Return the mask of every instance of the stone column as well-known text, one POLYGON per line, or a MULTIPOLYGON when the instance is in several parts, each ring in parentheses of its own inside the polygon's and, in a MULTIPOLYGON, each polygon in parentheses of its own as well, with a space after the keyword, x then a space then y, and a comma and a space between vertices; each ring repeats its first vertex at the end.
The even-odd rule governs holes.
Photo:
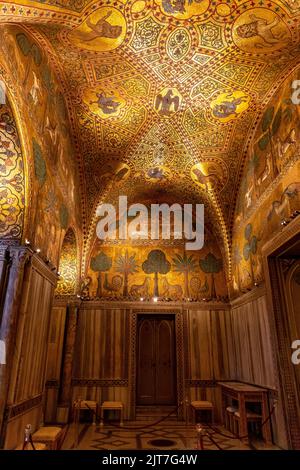
POLYGON ((28 248, 24 247, 9 247, 10 262, 7 285, 4 295, 4 300, 0 330, 0 339, 4 345, 6 358, 5 363, 0 365, 0 428, 2 437, 2 431, 4 414, 8 391, 14 351, 14 347, 19 308, 22 298, 22 289, 25 265, 30 259, 32 255, 32 251, 28 248))
POLYGON ((64 422, 68 419, 67 417, 71 405, 72 383, 72 373, 73 367, 76 336, 79 304, 78 302, 73 302, 67 306, 66 325, 66 333, 63 353, 62 370, 62 377, 60 389, 58 409, 58 416, 59 420, 64 422))

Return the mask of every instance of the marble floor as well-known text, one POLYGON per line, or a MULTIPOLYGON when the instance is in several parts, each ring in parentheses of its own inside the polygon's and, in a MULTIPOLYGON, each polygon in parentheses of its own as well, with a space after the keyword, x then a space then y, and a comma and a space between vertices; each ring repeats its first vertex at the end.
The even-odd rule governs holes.
MULTIPOLYGON (((192 424, 187 425, 183 422, 171 421, 152 426, 149 422, 136 421, 134 422, 126 422, 122 428, 117 424, 106 424, 102 427, 88 423, 72 424, 69 427, 61 449, 84 450, 184 450, 194 450, 199 448, 196 426, 192 424)), ((221 426, 215 426, 213 430, 207 427, 203 440, 204 450, 279 450, 277 446, 267 445, 260 441, 243 442, 237 439, 221 426), (224 435, 219 434, 219 432, 224 433, 224 435)))

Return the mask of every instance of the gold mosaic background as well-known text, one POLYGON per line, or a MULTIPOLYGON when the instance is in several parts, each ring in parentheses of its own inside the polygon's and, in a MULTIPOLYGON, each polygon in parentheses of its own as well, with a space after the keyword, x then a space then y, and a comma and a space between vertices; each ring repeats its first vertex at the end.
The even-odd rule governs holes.
POLYGON ((24 145, 28 149, 29 169, 35 187, 30 196, 32 227, 36 227, 36 242, 53 257, 58 257, 66 230, 71 222, 78 232, 83 255, 81 277, 86 276, 94 244, 97 206, 101 201, 115 202, 119 194, 126 194, 131 201, 202 202, 206 205, 206 223, 220 251, 227 280, 232 279, 235 295, 260 278, 259 257, 260 247, 280 225, 282 216, 298 205, 298 122, 299 106, 290 103, 292 81, 298 78, 300 0, 279 1, 169 0, 66 1, 49 1, 0 2, 1 42, 3 67, 17 89, 20 127, 27 130, 24 145), (43 229, 50 226, 51 244, 43 229))

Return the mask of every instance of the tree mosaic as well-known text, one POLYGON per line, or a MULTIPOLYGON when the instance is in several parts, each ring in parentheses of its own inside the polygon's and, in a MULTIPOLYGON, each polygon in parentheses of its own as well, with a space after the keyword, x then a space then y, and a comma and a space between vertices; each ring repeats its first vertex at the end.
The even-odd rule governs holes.
POLYGON ((154 290, 153 294, 155 297, 159 297, 158 277, 159 273, 161 275, 166 274, 170 271, 171 267, 170 263, 167 259, 163 251, 159 250, 152 250, 148 255, 147 259, 143 262, 142 267, 143 271, 147 274, 154 274, 154 290))

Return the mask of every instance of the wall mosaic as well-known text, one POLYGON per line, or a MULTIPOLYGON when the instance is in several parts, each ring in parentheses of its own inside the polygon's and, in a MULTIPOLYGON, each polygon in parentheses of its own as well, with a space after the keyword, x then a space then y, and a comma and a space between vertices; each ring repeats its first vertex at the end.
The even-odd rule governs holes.
POLYGON ((75 295, 78 283, 78 256, 77 252, 78 248, 74 231, 70 228, 66 233, 63 241, 60 258, 59 264, 59 268, 60 276, 57 285, 55 293, 57 295, 75 295))
POLYGON ((24 162, 18 133, 16 124, 11 107, 7 99, 5 104, 0 104, 0 239, 21 239, 24 221, 25 199, 24 162))
POLYGON ((72 215, 73 222, 80 223, 80 211, 75 211, 75 207, 78 203, 78 191, 74 190, 78 183, 75 174, 76 165, 73 158, 72 146, 69 134, 68 114, 62 92, 57 82, 48 59, 40 46, 21 28, 15 26, 2 28, 1 33, 4 39, 0 46, 3 52, 2 59, 13 77, 22 104, 20 125, 26 129, 27 138, 31 143, 31 147, 34 175, 32 193, 33 199, 28 233, 24 234, 31 242, 32 246, 40 248, 44 255, 57 265, 62 238, 72 215))

